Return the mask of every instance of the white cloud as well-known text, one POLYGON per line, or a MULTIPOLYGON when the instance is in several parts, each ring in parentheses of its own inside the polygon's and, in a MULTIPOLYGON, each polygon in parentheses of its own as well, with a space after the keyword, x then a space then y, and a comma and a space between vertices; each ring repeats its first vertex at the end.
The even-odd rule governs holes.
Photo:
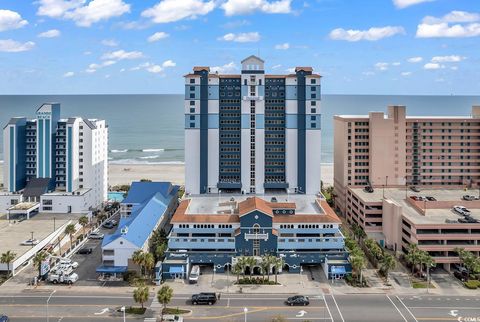
POLYGON ((217 66, 211 67, 211 72, 214 73, 222 73, 220 74, 232 73, 237 70, 237 67, 233 61, 229 63, 222 66, 217 66))
POLYGON ((399 66, 402 64, 399 62, 394 62, 393 61, 392 66, 399 66))
POLYGON ((275 45, 275 49, 280 50, 286 50, 290 48, 290 47, 289 43, 282 43, 284 44, 279 44, 275 45))
POLYGON ((429 16, 425 17, 419 25, 418 24, 416 35, 417 38, 459 38, 480 36, 480 13, 473 13, 462 11, 453 11, 440 18, 429 16))
POLYGON ((237 33, 239 34, 229 33, 217 39, 220 40, 227 41, 242 42, 240 43, 247 42, 256 42, 260 40, 260 34, 257 32, 250 32, 246 33, 237 33))
POLYGON ((20 52, 32 50, 35 45, 35 43, 30 41, 23 43, 15 41, 11 39, 8 39, 4 40, 0 40, 0 52, 20 52))
POLYGON ((167 68, 171 67, 175 67, 176 65, 176 63, 171 60, 166 60, 168 61, 164 61, 162 64, 162 67, 167 68))
POLYGON ((406 77, 410 76, 411 74, 412 76, 412 72, 403 72, 402 71, 401 76, 406 77))
POLYGON ((221 6, 227 16, 247 14, 253 13, 259 11, 264 13, 275 14, 284 14, 292 12, 291 5, 292 0, 279 0, 275 1, 259 0, 228 0, 221 6))
POLYGON ((84 71, 87 73, 94 73, 98 70, 94 69, 88 68, 84 71))
POLYGON ((361 73, 365 76, 371 76, 375 75, 375 72, 371 71, 366 71, 361 73))
POLYGON ((453 66, 449 68, 452 70, 456 70, 454 71, 458 70, 458 66, 453 66))
POLYGON ((282 65, 281 64, 277 64, 277 65, 272 66, 272 69, 277 69, 281 67, 282 65))
POLYGON ((466 57, 455 55, 452 55, 448 56, 436 56, 431 59, 431 62, 436 63, 456 62, 459 62, 466 59, 466 57))
POLYGON ((432 70, 441 69, 445 68, 445 66, 441 64, 437 63, 429 63, 425 64, 423 68, 427 70, 432 70))
POLYGON ((201 0, 163 0, 154 6, 142 12, 142 17, 151 18, 154 23, 167 23, 189 18, 195 18, 198 16, 205 15, 212 11, 215 7, 215 1, 209 1, 205 2, 201 0))
POLYGON ((154 64, 149 62, 143 63, 130 69, 130 71, 134 71, 143 69, 151 73, 153 73, 157 74, 162 73, 168 68, 175 67, 176 63, 171 60, 165 60, 161 65, 157 64, 154 64))
POLYGON ((412 57, 406 60, 410 63, 418 63, 422 61, 423 61, 423 57, 418 56, 416 57, 412 57))
POLYGON ((62 76, 66 78, 70 77, 72 77, 76 74, 74 72, 70 71, 68 72, 67 72, 62 76))
POLYGON ((148 42, 155 42, 165 38, 169 37, 169 34, 165 32, 157 32, 155 33, 149 37, 148 38, 148 42))
POLYGON ((79 26, 88 27, 97 22, 120 16, 126 13, 130 12, 130 5, 120 0, 92 0, 88 2, 85 0, 39 0, 40 7, 37 12, 38 15, 56 18, 62 18, 72 20, 79 26))
POLYGON ((0 32, 3 31, 22 28, 23 27, 28 24, 27 20, 22 19, 21 15, 14 11, 8 10, 4 10, 0 9, 0 32))
POLYGON ((426 2, 432 2, 436 0, 393 0, 394 5, 398 8, 402 9, 410 6, 426 2))
POLYGON ((93 53, 90 51, 86 51, 82 54, 86 55, 90 55, 93 53))
POLYGON ((101 41, 102 45, 110 47, 114 47, 118 46, 118 42, 116 40, 112 39, 105 39, 101 41))
POLYGON ((373 27, 367 30, 352 30, 354 29, 347 30, 340 28, 335 29, 330 32, 330 38, 334 40, 344 40, 353 42, 362 40, 375 41, 379 40, 384 38, 391 37, 398 34, 405 34, 404 28, 399 26, 387 26, 383 27, 373 27))
POLYGON ((285 71, 289 73, 295 73, 295 67, 290 67, 292 68, 287 68, 285 71))
POLYGON ((58 37, 62 34, 61 33, 59 30, 55 29, 51 29, 51 30, 46 31, 39 34, 38 37, 45 38, 53 38, 58 37))
POLYGON ((390 63, 383 62, 379 62, 374 65, 377 70, 383 71, 388 70, 389 64, 390 63))
POLYGON ((138 51, 132 51, 128 52, 124 50, 116 50, 118 51, 108 52, 110 53, 105 53, 102 57, 103 60, 113 60, 136 59, 143 58, 144 56, 142 52, 138 51))

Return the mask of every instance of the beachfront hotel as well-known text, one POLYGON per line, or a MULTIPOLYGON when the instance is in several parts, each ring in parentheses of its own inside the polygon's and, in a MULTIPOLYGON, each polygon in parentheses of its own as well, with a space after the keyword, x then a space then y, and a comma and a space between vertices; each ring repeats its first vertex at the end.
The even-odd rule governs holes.
POLYGON ((372 112, 367 115, 340 115, 334 117, 334 183, 336 208, 344 214, 348 223, 357 224, 371 237, 377 239, 379 243, 400 253, 406 253, 410 244, 417 244, 419 248, 428 251, 438 264, 449 270, 452 263, 461 263, 454 249, 458 247, 471 251, 478 256, 480 249, 480 202, 475 200, 463 200, 464 194, 477 196, 480 185, 480 107, 473 106, 471 116, 446 116, 442 117, 424 116, 407 116, 405 106, 389 106, 387 115, 381 112, 372 112), (470 210, 470 215, 464 216, 454 211, 453 206, 464 206, 470 210))
POLYGON ((35 119, 30 120, 25 117, 13 117, 3 129, 4 163, 4 178, 3 189, 0 193, 0 212, 8 212, 12 214, 27 212, 27 216, 32 212, 78 213, 87 212, 100 205, 107 199, 108 181, 108 128, 104 120, 76 117, 60 118, 60 103, 47 103, 37 109, 35 119))
POLYGON ((256 259, 246 270, 254 274, 260 274, 261 264, 266 255, 282 259, 283 265, 272 270, 301 273, 304 268, 318 267, 330 278, 340 278, 350 271, 340 226, 341 222, 320 192, 320 76, 313 73, 311 67, 297 67, 292 75, 265 75, 264 61, 254 55, 242 60, 242 71, 240 75, 223 75, 210 72, 209 67, 194 67, 193 73, 186 75, 185 124, 186 195, 172 217, 166 258, 156 275, 165 278, 185 278, 190 273, 191 265, 199 265, 205 270, 207 266, 217 272, 228 272, 243 256, 256 259))
POLYGON ((185 75, 185 170, 186 193, 193 194, 216 193, 220 192, 263 193, 267 191, 286 191, 290 193, 314 194, 320 192, 320 162, 321 132, 320 95, 321 97, 320 75, 313 73, 312 67, 295 67, 295 74, 279 75, 265 74, 264 61, 257 56, 249 56, 241 62, 241 74, 227 75, 210 72, 210 67, 194 67, 192 73, 185 75))

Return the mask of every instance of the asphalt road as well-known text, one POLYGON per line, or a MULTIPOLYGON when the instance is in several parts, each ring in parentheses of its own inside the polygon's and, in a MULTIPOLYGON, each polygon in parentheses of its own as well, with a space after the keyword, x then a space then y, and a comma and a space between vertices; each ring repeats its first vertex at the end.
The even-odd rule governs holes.
MULTIPOLYGON (((244 308, 247 308, 247 321, 267 322, 277 315, 289 321, 375 322, 464 321, 462 322, 480 322, 480 297, 438 296, 427 296, 415 297, 378 294, 374 295, 359 294, 355 295, 320 295, 310 297, 310 305, 305 307, 289 307, 284 304, 285 295, 230 294, 224 295, 214 306, 192 306, 187 295, 176 295, 169 306, 190 309, 194 312, 185 318, 185 322, 202 321, 245 322, 244 308)), ((135 305, 130 295, 108 295, 70 294, 66 291, 59 291, 50 299, 49 310, 50 321, 74 322, 81 321, 123 321, 123 315, 115 310, 122 306, 135 305)), ((49 294, 19 294, 12 296, 0 296, 0 312, 8 315, 12 321, 46 321, 47 312, 46 303, 49 294)), ((143 321, 143 318, 127 317, 126 321, 143 321)))

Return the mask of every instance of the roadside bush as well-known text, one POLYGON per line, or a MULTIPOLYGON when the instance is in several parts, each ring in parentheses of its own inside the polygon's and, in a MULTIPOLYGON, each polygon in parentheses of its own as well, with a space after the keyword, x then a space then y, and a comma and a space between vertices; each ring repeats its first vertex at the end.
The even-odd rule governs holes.
POLYGON ((134 282, 138 277, 138 275, 136 271, 128 271, 124 273, 123 276, 124 281, 128 282, 129 284, 133 284, 134 282))
POLYGON ((279 283, 275 283, 275 281, 270 280, 259 277, 254 277, 250 278, 246 277, 246 278, 239 279, 238 284, 245 285, 249 284, 252 285, 276 285, 279 283))
POLYGON ((469 280, 465 282, 464 283, 465 287, 469 289, 476 289, 480 287, 480 281, 478 280, 469 280))

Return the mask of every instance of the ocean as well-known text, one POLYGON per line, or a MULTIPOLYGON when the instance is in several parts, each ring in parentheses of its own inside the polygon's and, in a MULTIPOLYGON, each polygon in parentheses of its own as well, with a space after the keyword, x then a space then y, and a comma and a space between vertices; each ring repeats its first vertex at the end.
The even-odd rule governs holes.
MULTIPOLYGON (((34 117, 36 109, 44 102, 61 102, 61 117, 76 116, 105 119, 109 127, 109 158, 111 163, 126 164, 153 164, 184 163, 184 112, 183 95, 170 95, 11 95, 0 95, 0 125, 4 126, 11 117, 18 116, 34 117)), ((470 115, 472 105, 480 105, 480 96, 408 96, 386 95, 322 95, 322 144, 321 151, 323 163, 333 163, 333 115, 344 114, 352 115, 366 114, 370 111, 386 111, 388 105, 407 105, 407 115, 466 115, 470 115)), ((0 132, 0 160, 3 160, 3 132, 0 132)))

